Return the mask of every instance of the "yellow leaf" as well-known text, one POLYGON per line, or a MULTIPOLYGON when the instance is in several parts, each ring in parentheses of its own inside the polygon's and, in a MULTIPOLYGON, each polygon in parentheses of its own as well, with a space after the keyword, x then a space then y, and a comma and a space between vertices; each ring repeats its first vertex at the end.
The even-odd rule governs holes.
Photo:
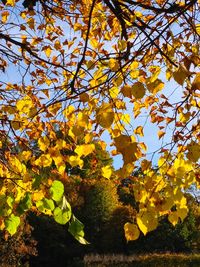
POLYGON ((13 156, 15 157, 10 157, 8 160, 9 164, 11 168, 14 172, 15 173, 17 173, 23 175, 26 173, 26 166, 22 163, 20 161, 17 157, 13 156))
POLYGON ((178 223, 179 219, 179 217, 177 213, 177 211, 173 211, 175 212, 171 212, 168 216, 169 223, 170 221, 173 225, 174 226, 178 223))
POLYGON ((23 126, 23 122, 17 121, 13 121, 11 122, 11 126, 12 126, 14 130, 18 130, 23 126))
POLYGON ((142 160, 141 164, 141 168, 144 173, 145 171, 150 169, 152 165, 151 166, 151 161, 149 161, 145 159, 143 160, 142 160))
POLYGON ((111 177, 112 171, 111 166, 107 165, 109 166, 102 167, 102 176, 108 179, 111 177))
POLYGON ((79 165, 81 169, 83 167, 84 163, 82 159, 81 160, 79 156, 70 156, 68 160, 69 164, 73 167, 75 167, 79 165))
POLYGON ((115 138, 114 139, 115 145, 117 149, 117 151, 121 153, 123 157, 123 160, 125 164, 131 163, 137 160, 138 147, 136 142, 133 142, 130 136, 122 135, 115 138))
POLYGON ((189 172, 193 170, 193 168, 191 162, 188 161, 184 159, 182 154, 179 154, 177 158, 175 159, 173 167, 174 167, 175 175, 176 178, 180 178, 181 179, 189 172))
POLYGON ((152 75, 149 80, 150 83, 152 83, 156 81, 161 71, 161 67, 159 66, 151 66, 150 65, 149 70, 152 74, 152 75))
POLYGON ((62 47, 59 40, 56 40, 54 44, 55 49, 58 50, 62 48, 62 47))
POLYGON ((45 154, 41 155, 36 161, 35 159, 35 163, 34 161, 35 165, 43 167, 49 167, 52 163, 52 159, 50 155, 48 154, 45 154))
POLYGON ((93 49, 94 47, 94 49, 98 48, 99 44, 99 43, 98 39, 94 38, 90 38, 90 43, 93 49))
POLYGON ((188 212, 188 208, 186 207, 181 207, 179 208, 178 206, 176 213, 177 211, 177 215, 181 220, 182 222, 187 216, 188 212))
POLYGON ((141 203, 145 203, 149 195, 146 190, 146 189, 141 187, 141 186, 136 184, 136 185, 133 186, 134 190, 134 196, 137 202, 141 203))
POLYGON ((146 233, 152 231, 156 229, 158 225, 158 221, 156 216, 155 215, 152 211, 146 211, 139 213, 136 218, 139 229, 143 232, 144 235, 148 234, 146 233))
POLYGON ((15 0, 7 0, 6 3, 6 5, 13 6, 15 6, 15 0))
POLYGON ((144 142, 140 142, 139 145, 146 153, 147 150, 147 146, 144 142))
POLYGON ((61 109, 62 105, 61 103, 57 103, 53 105, 52 105, 48 108, 51 114, 52 113, 54 115, 56 115, 60 109, 61 109))
POLYGON ((158 131, 158 136, 160 140, 165 134, 165 132, 163 131, 158 131))
POLYGON ((86 144, 90 143, 91 142, 93 138, 93 134, 89 133, 87 133, 84 138, 86 144))
POLYGON ((135 61, 133 61, 130 65, 130 69, 133 70, 137 69, 139 65, 139 62, 135 61))
POLYGON ((180 66, 173 74, 173 77, 176 82, 181 85, 183 85, 183 84, 185 80, 189 75, 190 73, 186 68, 181 65, 180 66))
POLYGON ((50 46, 46 47, 45 49, 43 49, 47 57, 49 58, 51 54, 52 50, 50 46))
POLYGON ((145 88, 143 84, 139 82, 137 82, 133 84, 132 89, 131 91, 133 96, 137 99, 139 99, 143 98, 143 97, 145 94, 145 88))
POLYGON ((57 171, 58 169, 59 174, 63 175, 65 172, 66 166, 64 161, 60 159, 57 160, 57 162, 55 158, 54 161, 56 165, 57 171))
POLYGON ((126 223, 124 226, 125 236, 127 241, 133 241, 138 239, 140 235, 140 232, 137 226, 137 225, 130 223, 126 223))
POLYGON ((41 200, 45 197, 43 192, 41 191, 36 191, 38 192, 34 192, 32 197, 33 201, 36 201, 34 202, 41 200))
POLYGON ((95 150, 95 145, 93 144, 86 144, 84 145, 77 145, 76 149, 75 150, 75 151, 78 155, 79 157, 83 156, 85 157, 90 154, 95 150))
POLYGON ((160 79, 156 79, 153 83, 148 83, 147 85, 147 89, 148 89, 150 93, 155 94, 160 91, 164 88, 164 84, 160 79))
POLYGON ((74 125, 71 129, 70 128, 68 133, 70 137, 71 136, 73 139, 79 136, 84 135, 84 132, 85 128, 78 125, 74 125))
POLYGON ((33 103, 30 97, 29 96, 25 96, 25 97, 20 100, 19 99, 16 103, 16 106, 19 111, 23 113, 28 114, 31 108, 33 107, 33 103))
POLYGON ((50 79, 46 79, 45 82, 49 87, 52 83, 52 80, 50 79))
POLYGON ((136 70, 132 70, 130 73, 130 77, 133 79, 137 79, 138 78, 140 73, 138 69, 134 69, 136 70))
POLYGON ((120 51, 124 51, 127 47, 127 41, 125 40, 119 40, 118 43, 118 47, 120 51))
POLYGON ((191 142, 192 143, 188 144, 187 149, 188 149, 187 158, 193 162, 197 162, 199 160, 200 156, 200 143, 196 143, 195 141, 191 141, 191 142))
POLYGON ((45 152, 48 148, 50 144, 49 140, 47 136, 45 136, 38 139, 38 145, 40 149, 41 150, 45 152))
POLYGON ((141 136, 142 138, 144 136, 143 129, 143 127, 142 126, 138 126, 134 131, 134 133, 141 136))
POLYGON ((32 152, 30 151, 23 151, 21 154, 21 155, 20 159, 26 162, 31 159, 32 155, 32 152))
POLYGON ((120 66, 119 67, 119 63, 116 59, 112 58, 110 59, 108 64, 111 70, 113 71, 117 71, 118 70, 120 66))
POLYGON ((8 19, 10 13, 7 11, 3 11, 1 14, 2 18, 3 19, 1 19, 3 23, 6 23, 8 19))
POLYGON ((200 24, 196 24, 196 31, 200 36, 200 24))
POLYGON ((100 108, 97 109, 96 114, 96 120, 99 125, 104 128, 108 128, 112 125, 114 118, 114 113, 110 104, 106 103, 102 104, 100 108))
POLYGON ((66 118, 69 119, 73 114, 75 110, 75 107, 71 105, 70 105, 65 109, 64 109, 63 113, 66 118))
POLYGON ((179 120, 181 121, 179 122, 185 123, 190 119, 191 113, 189 112, 185 113, 181 112, 180 115, 179 120))
POLYGON ((30 17, 32 18, 30 18, 27 20, 27 24, 28 24, 30 29, 34 30, 35 26, 35 22, 34 18, 30 17))
POLYGON ((117 97, 119 93, 119 88, 117 87, 112 87, 109 92, 110 93, 110 97, 113 99, 117 98, 117 97))
POLYGON ((77 121, 76 124, 81 127, 87 128, 89 123, 89 119, 88 115, 82 112, 79 112, 77 117, 77 121))
POLYGON ((74 29, 74 31, 78 31, 82 29, 83 27, 83 25, 79 23, 75 23, 73 27, 74 29))

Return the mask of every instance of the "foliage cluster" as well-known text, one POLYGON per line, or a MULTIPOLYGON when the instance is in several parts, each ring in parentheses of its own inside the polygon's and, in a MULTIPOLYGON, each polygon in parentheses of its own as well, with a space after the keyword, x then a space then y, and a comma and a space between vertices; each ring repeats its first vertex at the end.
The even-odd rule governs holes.
MULTIPOLYGON (((144 175, 136 178, 132 191, 137 205, 135 219, 125 225, 125 233, 127 240, 134 240, 156 229, 163 215, 174 225, 185 219, 189 211, 184 193, 193 185, 200 188, 199 172, 200 145, 199 140, 199 106, 200 75, 199 38, 199 0, 183 1, 176 0, 172 1, 154 0, 143 3, 139 0, 83 0, 79 1, 63 0, 34 0, 30 1, 4 0, 0 3, 0 69, 1 73, 0 90, 0 229, 11 235, 15 234, 23 220, 23 215, 31 211, 52 216, 58 224, 67 225, 69 231, 80 243, 88 243, 84 238, 83 226, 73 213, 69 200, 75 201, 75 194, 68 197, 66 182, 76 190, 84 176, 89 175, 96 177, 97 169, 102 169, 99 177, 123 179, 127 177, 134 178, 132 174, 135 168, 140 166, 144 175), (99 147, 106 153, 106 144, 102 141, 105 133, 110 137, 113 157, 121 155, 124 165, 116 171, 108 163, 98 166, 98 159, 95 155, 99 147), (156 134, 159 148, 151 154, 144 138, 148 136, 148 127, 156 128, 156 134), (91 157, 93 161, 88 174, 87 157, 91 157), (156 171, 152 166, 155 162, 155 154, 159 155, 156 171), (145 116, 149 126, 139 120, 145 116), (176 91, 178 99, 171 97, 176 91)), ((84 199, 78 199, 81 204, 84 199)))

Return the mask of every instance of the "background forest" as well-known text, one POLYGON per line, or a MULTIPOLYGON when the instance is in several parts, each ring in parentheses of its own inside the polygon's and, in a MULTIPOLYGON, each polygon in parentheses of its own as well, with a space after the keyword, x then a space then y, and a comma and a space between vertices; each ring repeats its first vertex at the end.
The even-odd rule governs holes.
MULTIPOLYGON (((124 231, 124 225, 128 222, 132 223, 138 209, 138 204, 133 195, 133 189, 135 185, 135 179, 144 175, 141 168, 134 173, 132 178, 126 178, 120 180, 113 176, 108 180, 101 176, 101 168, 109 165, 112 169, 112 160, 109 155, 96 142, 95 144, 97 153, 95 158, 90 156, 85 157, 83 170, 80 172, 79 168, 70 169, 71 174, 70 179, 63 181, 67 198, 70 202, 75 216, 81 221, 75 226, 80 228, 79 231, 84 230, 86 240, 90 243, 83 245, 73 238, 71 234, 67 231, 66 226, 60 225, 54 221, 54 219, 47 215, 41 215, 37 216, 33 213, 29 213, 24 219, 24 224, 19 232, 12 237, 1 236, 1 266, 75 266, 82 263, 83 257, 92 254, 97 254, 101 255, 110 254, 122 254, 127 256, 132 255, 138 255, 150 253, 198 253, 200 248, 200 208, 198 196, 195 196, 195 189, 185 194, 188 202, 189 214, 185 220, 173 226, 169 221, 166 216, 161 217, 157 229, 149 233, 145 237, 142 233, 137 240, 127 242, 124 231)), ((50 208, 46 202, 44 205, 47 213, 50 208)))

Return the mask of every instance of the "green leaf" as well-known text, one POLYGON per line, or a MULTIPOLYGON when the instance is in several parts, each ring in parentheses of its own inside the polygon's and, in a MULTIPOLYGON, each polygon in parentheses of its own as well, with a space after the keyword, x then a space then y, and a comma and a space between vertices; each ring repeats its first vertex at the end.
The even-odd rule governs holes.
POLYGON ((52 184, 51 188, 50 189, 50 193, 52 197, 52 199, 56 201, 56 202, 60 201, 63 195, 64 191, 64 187, 62 183, 63 182, 58 181, 54 181, 52 184))
POLYGON ((13 208, 14 202, 14 197, 12 196, 8 196, 7 199, 7 203, 10 208, 13 208))
POLYGON ((63 225, 67 223, 70 220, 71 216, 71 210, 66 210, 65 208, 63 211, 60 207, 56 207, 54 211, 54 218, 56 222, 63 225))
POLYGON ((5 221, 6 230, 12 235, 14 235, 15 234, 20 223, 20 219, 19 217, 14 215, 15 214, 11 214, 11 216, 7 219, 5 221))
POLYGON ((67 201, 65 196, 63 196, 63 198, 61 208, 63 210, 67 210, 71 212, 71 207, 68 201, 67 201))
POLYGON ((41 200, 36 202, 36 207, 37 205, 38 210, 44 213, 46 213, 47 210, 49 210, 53 211, 55 207, 53 200, 51 199, 49 199, 45 198, 41 200))
POLYGON ((68 230, 74 237, 76 239, 80 242, 78 243, 85 244, 89 244, 89 241, 88 243, 86 239, 85 241, 84 234, 84 230, 83 232, 84 227, 83 223, 81 223, 73 214, 72 218, 71 222, 70 222, 68 230))
POLYGON ((27 210, 31 208, 32 204, 31 194, 27 192, 25 195, 25 197, 20 201, 18 206, 17 208, 17 212, 20 214, 22 214, 27 210))

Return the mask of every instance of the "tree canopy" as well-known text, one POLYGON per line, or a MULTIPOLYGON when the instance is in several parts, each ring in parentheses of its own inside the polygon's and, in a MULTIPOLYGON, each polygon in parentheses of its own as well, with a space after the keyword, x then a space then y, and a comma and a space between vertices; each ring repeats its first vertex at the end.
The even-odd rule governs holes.
POLYGON ((63 182, 69 178, 74 167, 84 169, 84 158, 89 155, 94 157, 93 168, 96 169, 95 156, 95 142, 105 151, 107 147, 102 133, 107 132, 112 142, 111 156, 122 155, 123 166, 115 171, 109 164, 102 167, 102 177, 109 179, 113 176, 120 178, 131 177, 134 181, 133 194, 139 208, 134 223, 125 225, 126 239, 131 240, 138 238, 140 230, 144 234, 157 228, 159 216, 167 215, 170 222, 174 225, 187 216, 188 210, 184 191, 193 186, 199 187, 200 180, 199 173, 200 144, 199 125, 200 56, 200 17, 199 10, 200 2, 196 0, 186 1, 96 0, 82 1, 34 0, 30 1, 4 0, 0 4, 1 21, 0 36, 0 68, 1 72, 0 87, 0 137, 0 199, 0 230, 6 230, 11 234, 15 234, 22 214, 30 210, 46 213, 53 216, 57 222, 69 225, 69 229, 79 241, 84 243, 82 224, 72 215, 70 205, 65 196, 63 182), (157 136, 160 147, 149 156, 149 151, 144 138, 146 129, 153 126, 157 128, 157 136), (143 173, 137 177, 132 177, 135 167, 140 167, 143 173), (154 154, 160 155, 155 163, 154 154), (146 123, 140 120, 145 115, 146 123))

